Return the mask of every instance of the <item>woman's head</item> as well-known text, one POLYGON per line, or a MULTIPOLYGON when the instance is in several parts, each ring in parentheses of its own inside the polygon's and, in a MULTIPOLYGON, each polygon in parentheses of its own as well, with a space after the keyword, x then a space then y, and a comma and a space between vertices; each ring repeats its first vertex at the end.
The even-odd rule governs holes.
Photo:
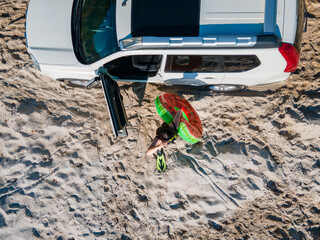
POLYGON ((159 139, 164 140, 168 140, 172 139, 175 135, 175 131, 167 124, 163 124, 162 126, 157 129, 156 134, 159 139))

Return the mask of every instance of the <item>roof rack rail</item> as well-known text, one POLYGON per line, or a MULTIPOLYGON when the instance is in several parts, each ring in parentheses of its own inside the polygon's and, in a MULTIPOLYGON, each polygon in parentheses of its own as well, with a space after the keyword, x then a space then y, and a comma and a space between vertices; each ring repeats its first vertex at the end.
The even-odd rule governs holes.
POLYGON ((281 43, 281 39, 273 34, 267 34, 269 35, 245 36, 217 36, 195 37, 153 37, 149 36, 123 39, 119 42, 121 50, 153 49, 163 49, 182 48, 186 49, 197 48, 197 49, 204 48, 206 49, 211 48, 249 48, 253 47, 258 48, 266 48, 279 47, 279 40, 281 43))

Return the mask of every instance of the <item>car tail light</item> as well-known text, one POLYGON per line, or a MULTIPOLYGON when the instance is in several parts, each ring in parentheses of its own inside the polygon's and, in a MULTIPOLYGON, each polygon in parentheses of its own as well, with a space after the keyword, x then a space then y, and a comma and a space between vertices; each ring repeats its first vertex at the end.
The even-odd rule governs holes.
POLYGON ((285 72, 294 72, 296 69, 297 68, 300 56, 298 52, 293 45, 286 43, 282 43, 281 47, 279 47, 279 50, 282 55, 286 61, 287 63, 287 65, 284 71, 285 72))

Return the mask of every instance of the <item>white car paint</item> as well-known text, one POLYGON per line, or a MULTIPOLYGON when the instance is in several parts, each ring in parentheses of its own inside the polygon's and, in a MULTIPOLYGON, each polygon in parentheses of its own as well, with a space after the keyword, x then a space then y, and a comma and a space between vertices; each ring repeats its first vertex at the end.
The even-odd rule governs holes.
POLYGON ((74 65, 78 63, 78 61, 74 53, 73 48, 71 32, 71 17, 73 0, 31 0, 29 5, 26 23, 26 33, 27 37, 28 51, 36 58, 40 65, 44 64, 57 65, 74 65))
POLYGON ((260 23, 264 23, 264 15, 265 1, 249 0, 242 0, 241 3, 233 0, 223 0, 225 1, 217 0, 202 0, 201 3, 200 21, 200 25, 223 24, 237 24, 260 23))
POLYGON ((131 7, 132 1, 130 0, 126 2, 126 6, 122 6, 122 0, 116 2, 116 14, 117 36, 119 41, 131 37, 131 7))
MULTIPOLYGON (((36 59, 39 63, 42 73, 56 79, 70 79, 89 80, 97 76, 97 70, 106 63, 123 56, 157 54, 163 55, 162 65, 156 76, 148 79, 148 82, 158 83, 162 83, 170 85, 178 84, 197 85, 230 84, 251 86, 282 81, 288 78, 291 73, 285 73, 286 62, 279 52, 277 48, 247 48, 243 49, 239 48, 227 49, 222 48, 208 49, 203 48, 201 49, 144 49, 119 51, 96 62, 88 65, 81 64, 77 59, 73 50, 71 31, 71 17, 73 0, 30 0, 26 23, 26 27, 28 50, 36 59), (164 71, 166 56, 170 54, 195 55, 256 55, 261 62, 260 66, 249 71, 238 73, 200 73, 196 75, 181 73, 167 73, 164 71)), ((225 1, 214 1, 217 7, 216 13, 205 10, 213 5, 213 0, 203 0, 201 22, 204 24, 212 23, 222 24, 227 17, 233 23, 242 22, 259 23, 263 22, 263 18, 262 14, 264 1, 245 0, 250 7, 246 8, 236 0, 227 0, 228 6, 232 6, 232 10, 225 7, 225 1), (229 17, 235 12, 236 20, 229 17)), ((293 43, 295 35, 296 15, 296 1, 288 0, 278 0, 277 21, 282 37, 289 43, 293 43)), ((122 6, 122 0, 117 2, 116 15, 118 40, 130 37, 131 15, 131 0, 126 2, 126 7, 122 6)), ((126 79, 129 81, 137 81, 134 79, 126 79)))

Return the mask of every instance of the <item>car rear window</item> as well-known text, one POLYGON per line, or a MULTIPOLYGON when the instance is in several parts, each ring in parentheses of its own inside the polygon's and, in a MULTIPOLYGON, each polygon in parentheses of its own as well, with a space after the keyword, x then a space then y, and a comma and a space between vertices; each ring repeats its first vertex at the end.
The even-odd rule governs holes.
POLYGON ((169 37, 192 36, 199 36, 200 8, 200 0, 154 0, 150 1, 142 0, 132 0, 131 19, 131 34, 133 37, 146 36, 169 37))
POLYGON ((204 56, 198 55, 168 55, 167 58, 165 69, 166 72, 242 72, 250 70, 259 66, 261 63, 257 56, 253 55, 208 55, 204 56))

